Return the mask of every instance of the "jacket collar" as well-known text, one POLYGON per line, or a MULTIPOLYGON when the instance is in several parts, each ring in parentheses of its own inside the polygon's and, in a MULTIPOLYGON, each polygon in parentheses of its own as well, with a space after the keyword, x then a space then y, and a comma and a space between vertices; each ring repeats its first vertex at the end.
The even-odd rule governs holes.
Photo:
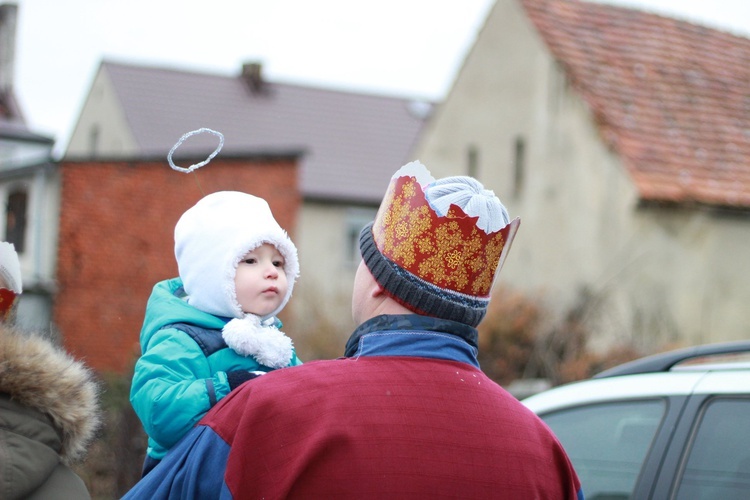
POLYGON ((413 314, 405 315, 382 315, 369 319, 356 328, 346 344, 345 357, 353 357, 363 355, 407 355, 460 360, 478 366, 476 359, 478 340, 478 333, 475 328, 458 322, 413 314), (365 339, 369 336, 371 341, 377 334, 388 333, 391 342, 380 341, 376 349, 371 346, 365 347, 365 339), (429 336, 430 345, 426 345, 423 337, 420 347, 413 341, 416 335, 429 336), (401 338, 393 340, 397 334, 411 335, 410 339, 401 338))

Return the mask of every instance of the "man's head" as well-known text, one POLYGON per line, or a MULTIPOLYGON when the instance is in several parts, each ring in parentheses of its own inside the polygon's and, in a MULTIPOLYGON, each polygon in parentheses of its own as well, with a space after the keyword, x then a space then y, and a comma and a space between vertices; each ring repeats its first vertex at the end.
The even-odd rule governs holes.
MULTIPOLYGON (((241 261, 243 267, 242 272, 245 277, 248 255, 265 244, 277 251, 283 258, 282 268, 286 283, 283 294, 271 310, 263 309, 262 318, 273 316, 283 309, 291 296, 294 283, 299 273, 297 250, 287 234, 275 220, 266 201, 260 198, 241 192, 225 191, 207 195, 182 215, 175 228, 175 254, 181 279, 190 304, 202 311, 219 316, 231 318, 241 318, 248 312, 238 299, 236 277, 241 261)), ((271 256, 270 263, 279 262, 271 256)))
POLYGON ((494 281, 506 257, 520 222, 518 218, 510 222, 506 210, 498 198, 473 178, 462 176, 435 180, 420 162, 412 162, 399 170, 393 177, 374 222, 363 229, 360 238, 360 246, 363 262, 356 279, 353 297, 353 317, 358 323, 394 308, 384 302, 394 302, 409 311, 424 315, 453 320, 476 327, 485 315, 494 281))

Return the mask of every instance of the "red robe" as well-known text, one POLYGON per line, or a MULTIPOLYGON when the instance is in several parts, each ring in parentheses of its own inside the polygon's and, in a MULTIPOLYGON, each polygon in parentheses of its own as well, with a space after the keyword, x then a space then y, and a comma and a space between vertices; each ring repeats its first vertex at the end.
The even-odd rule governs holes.
POLYGON ((542 421, 476 368, 460 362, 422 358, 386 356, 314 362, 267 375, 244 386, 221 402, 221 406, 244 407, 245 412, 223 412, 218 407, 202 421, 230 446, 224 479, 234 498, 350 498, 354 491, 357 498, 468 498, 555 499, 576 498, 580 488, 576 474, 557 439, 542 421))

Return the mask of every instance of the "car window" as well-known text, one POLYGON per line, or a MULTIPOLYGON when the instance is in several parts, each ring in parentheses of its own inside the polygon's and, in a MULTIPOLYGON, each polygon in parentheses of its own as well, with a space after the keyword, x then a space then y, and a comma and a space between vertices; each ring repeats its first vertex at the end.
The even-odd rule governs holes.
POLYGON ((680 475, 676 498, 681 500, 700 499, 747 499, 750 491, 750 399, 738 398, 714 398, 708 402, 699 421, 680 475))
POLYGON ((591 405, 567 409, 547 414, 540 415, 557 436, 568 454, 579 476, 586 499, 604 499, 613 500, 630 498, 646 456, 666 409, 666 401, 658 400, 622 402, 591 405))

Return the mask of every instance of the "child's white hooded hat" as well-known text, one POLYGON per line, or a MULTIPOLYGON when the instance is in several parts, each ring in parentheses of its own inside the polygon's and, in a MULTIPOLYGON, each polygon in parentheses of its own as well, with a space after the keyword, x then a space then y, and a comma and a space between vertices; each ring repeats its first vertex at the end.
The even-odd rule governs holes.
POLYGON ((286 295, 278 308, 262 319, 274 316, 283 309, 291 296, 294 284, 299 274, 298 251, 285 231, 276 222, 266 201, 261 198, 241 192, 223 191, 207 195, 182 215, 175 227, 175 254, 181 279, 190 304, 200 310, 218 316, 232 318, 244 318, 245 314, 237 300, 234 280, 238 264, 246 253, 266 243, 275 246, 285 259, 284 269, 288 284, 286 295))

